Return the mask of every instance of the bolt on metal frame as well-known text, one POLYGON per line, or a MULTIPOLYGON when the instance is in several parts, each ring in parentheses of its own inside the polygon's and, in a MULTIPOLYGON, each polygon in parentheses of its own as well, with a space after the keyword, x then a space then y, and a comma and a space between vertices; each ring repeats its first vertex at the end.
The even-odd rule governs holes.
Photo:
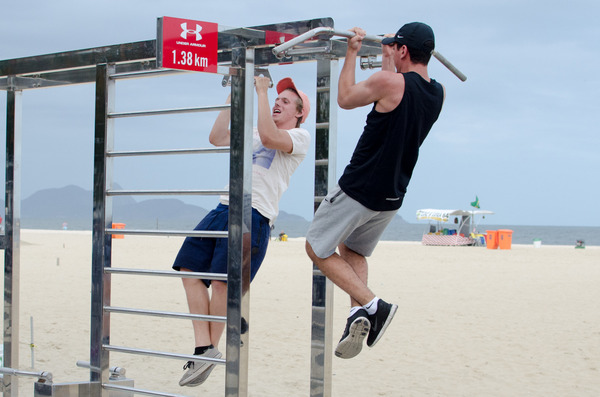
MULTIPOLYGON (((20 156, 22 91, 37 88, 96 82, 95 144, 94 148, 92 282, 90 357, 90 396, 107 396, 110 389, 150 395, 171 395, 145 390, 115 386, 109 383, 109 351, 190 360, 196 356, 136 349, 110 345, 109 317, 111 313, 129 314, 226 322, 227 334, 226 359, 206 359, 226 366, 225 396, 246 396, 248 392, 248 329, 249 274, 241 267, 243 252, 242 232, 244 225, 250 230, 251 167, 253 86, 252 70, 258 67, 288 63, 317 61, 317 88, 315 150, 315 211, 326 193, 336 184, 335 165, 337 121, 335 99, 337 95, 338 60, 345 55, 346 41, 332 39, 333 19, 327 18, 227 30, 219 33, 219 65, 226 65, 231 77, 232 102, 230 161, 230 204, 230 225, 228 233, 179 231, 160 231, 112 229, 112 197, 122 195, 200 195, 223 194, 223 191, 191 190, 168 191, 114 190, 112 183, 113 159, 117 157, 223 152, 228 149, 176 149, 118 152, 113 149, 114 120, 118 118, 222 110, 226 105, 203 108, 191 108, 121 113, 114 111, 115 82, 120 79, 158 75, 177 72, 158 69, 156 60, 157 42, 153 40, 47 55, 0 61, 0 89, 7 90, 6 233, 1 242, 5 252, 4 335, 4 363, 9 367, 19 367, 18 352, 20 225, 20 156), (200 236, 229 239, 228 304, 226 317, 207 316, 113 307, 110 303, 111 275, 124 275, 226 279, 222 275, 199 273, 181 274, 177 272, 111 268, 112 234, 200 236), (273 45, 265 45, 265 31, 302 35, 311 32, 311 37, 288 47, 285 54, 275 53, 273 45), (325 27, 323 35, 312 30, 325 27)), ((333 286, 313 265, 310 396, 331 396, 331 374, 332 340, 331 334, 333 286)), ((5 371, 3 390, 5 395, 18 396, 17 383, 11 381, 11 377, 20 375, 19 370, 5 371)), ((365 42, 359 56, 375 57, 381 53, 379 44, 365 42)))

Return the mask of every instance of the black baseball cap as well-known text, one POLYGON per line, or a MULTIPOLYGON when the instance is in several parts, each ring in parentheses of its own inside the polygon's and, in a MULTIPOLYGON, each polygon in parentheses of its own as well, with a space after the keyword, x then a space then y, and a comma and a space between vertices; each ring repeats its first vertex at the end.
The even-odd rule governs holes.
POLYGON ((426 24, 419 22, 414 22, 403 25, 394 36, 382 39, 382 44, 387 45, 395 43, 420 50, 429 54, 435 47, 435 40, 432 28, 426 24))

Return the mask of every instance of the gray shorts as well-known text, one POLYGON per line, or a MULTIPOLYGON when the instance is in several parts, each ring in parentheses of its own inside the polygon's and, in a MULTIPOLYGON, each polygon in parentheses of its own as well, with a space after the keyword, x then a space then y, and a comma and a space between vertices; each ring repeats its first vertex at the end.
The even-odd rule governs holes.
POLYGON ((367 257, 371 255, 385 229, 398 211, 374 211, 367 208, 344 193, 337 185, 326 197, 320 205, 309 228, 306 238, 316 255, 320 258, 326 258, 334 254, 337 247, 343 242, 347 247, 361 255, 367 257))

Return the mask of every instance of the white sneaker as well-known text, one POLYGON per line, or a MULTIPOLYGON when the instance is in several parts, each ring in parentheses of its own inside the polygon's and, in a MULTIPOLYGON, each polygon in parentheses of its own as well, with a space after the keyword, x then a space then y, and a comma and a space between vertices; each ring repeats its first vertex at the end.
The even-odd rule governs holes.
MULTIPOLYGON (((216 365, 212 362, 201 360, 189 360, 183 367, 186 371, 179 382, 179 386, 197 386, 203 383, 208 377, 216 365)), ((213 358, 217 359, 222 357, 222 355, 217 348, 211 347, 202 354, 197 356, 200 358, 213 358)))

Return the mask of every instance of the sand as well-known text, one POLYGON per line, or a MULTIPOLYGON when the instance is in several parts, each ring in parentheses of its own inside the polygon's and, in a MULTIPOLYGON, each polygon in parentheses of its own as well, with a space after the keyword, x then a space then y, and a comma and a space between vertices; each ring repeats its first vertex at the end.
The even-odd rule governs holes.
MULTIPOLYGON (((600 388, 600 246, 581 249, 564 246, 513 245, 511 250, 491 250, 481 247, 428 247, 412 242, 381 242, 370 260, 370 285, 377 295, 400 306, 397 315, 382 340, 373 349, 365 348, 358 357, 348 360, 333 358, 332 396, 599 396, 600 388)), ((34 325, 34 371, 51 371, 56 383, 88 380, 88 370, 76 366, 77 360, 89 361, 91 232, 23 230, 21 253, 20 370, 32 371, 31 318, 34 325)), ((310 388, 311 265, 304 252, 303 238, 271 243, 265 261, 251 288, 249 396, 309 396, 310 388)), ((190 320, 113 314, 111 318, 111 345, 189 354, 194 350, 190 320)), ((111 353, 111 366, 124 367, 137 388, 193 396, 224 396, 224 366, 217 367, 203 386, 183 389, 177 385, 184 361, 111 353)), ((143 276, 113 275, 112 306, 182 312, 188 312, 180 279, 143 276)), ((113 241, 113 267, 168 270, 183 238, 128 236, 113 241)), ((334 342, 340 338, 348 310, 348 298, 337 288, 334 299, 334 342)), ((33 379, 19 379, 20 396, 33 396, 33 379)), ((224 337, 220 349, 225 351, 224 337)))

